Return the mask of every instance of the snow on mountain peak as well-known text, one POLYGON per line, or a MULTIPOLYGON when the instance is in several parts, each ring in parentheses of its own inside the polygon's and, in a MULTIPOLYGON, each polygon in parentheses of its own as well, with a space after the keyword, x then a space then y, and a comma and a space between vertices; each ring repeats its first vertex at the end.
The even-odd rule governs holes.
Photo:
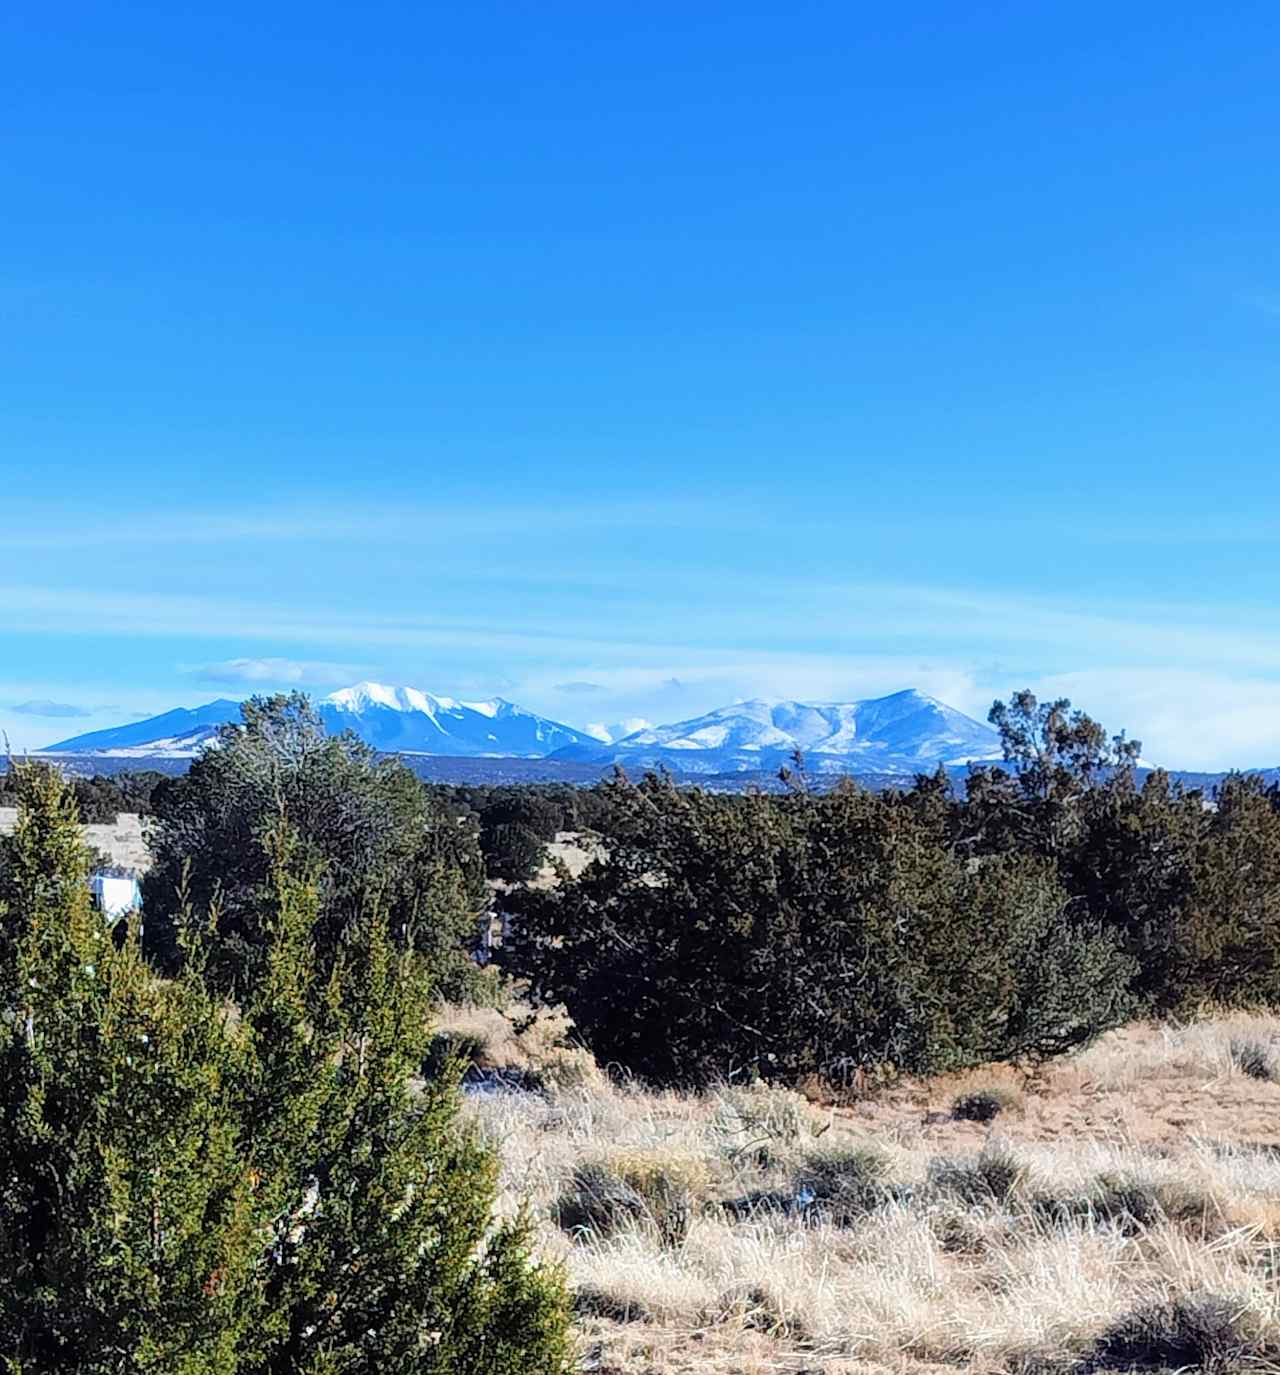
POLYGON ((463 708, 473 711, 490 718, 497 716, 502 707, 507 704, 500 698, 494 698, 482 701, 466 701, 459 703, 463 708))
POLYGON ((616 743, 638 732, 652 729, 652 723, 641 717, 632 717, 613 724, 591 723, 582 728, 585 734, 605 744, 616 743))
MULTIPOLYGON (((603 738, 608 728, 590 729, 593 738, 617 750, 614 760, 643 768, 663 763, 685 771, 709 772, 767 768, 800 749, 817 771, 846 770, 855 762, 867 771, 906 773, 942 763, 951 764, 999 757, 997 736, 988 728, 913 688, 881 698, 847 702, 810 702, 764 698, 744 699, 692 719, 661 726, 645 726, 624 737, 603 738)), ((591 757, 601 757, 599 745, 591 757)))
MULTIPOLYGON (((367 681, 333 692, 324 701, 344 711, 358 712, 372 706, 379 706, 394 710, 419 710, 424 708, 411 700, 412 689, 404 689, 367 681)), ((421 694, 414 693, 419 699, 421 694)))
MULTIPOLYGON (((799 748, 816 772, 859 771, 907 774, 924 768, 1000 758, 998 736, 987 726, 912 688, 877 699, 839 703, 757 698, 737 702, 689 720, 656 726, 641 718, 627 718, 612 724, 594 723, 581 731, 537 715, 500 698, 465 702, 411 688, 366 681, 338 690, 316 704, 322 724, 332 732, 351 731, 377 749, 390 753, 477 757, 557 758, 600 763, 612 760, 644 768, 664 764, 686 772, 705 773, 774 768, 799 748)), ((208 746, 222 724, 239 719, 239 703, 219 701, 191 710, 181 709, 123 727, 90 733, 47 747, 54 751, 141 755, 149 752, 189 758, 208 746)))
POLYGON ((321 719, 332 729, 350 728, 369 743, 388 751, 437 755, 541 757, 557 749, 587 741, 588 737, 568 727, 533 714, 498 697, 479 701, 462 701, 412 688, 365 682, 335 692, 319 704, 321 719))

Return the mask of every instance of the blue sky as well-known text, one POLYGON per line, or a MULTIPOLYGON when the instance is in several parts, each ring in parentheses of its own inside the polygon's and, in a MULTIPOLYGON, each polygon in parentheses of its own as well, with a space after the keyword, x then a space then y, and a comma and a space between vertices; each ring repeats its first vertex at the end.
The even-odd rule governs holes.
POLYGON ((1170 764, 1206 767, 1280 762, 1280 178, 1280 12, 1272 5, 1037 5, 627 4, 39 6, 20 0, 0 20, 5 69, 0 301, 0 724, 18 749, 169 707, 298 683, 321 692, 365 676, 465 697, 497 693, 575 724, 637 715, 674 720, 746 695, 851 698, 916 685, 976 714, 1019 685, 1066 694, 1170 764))

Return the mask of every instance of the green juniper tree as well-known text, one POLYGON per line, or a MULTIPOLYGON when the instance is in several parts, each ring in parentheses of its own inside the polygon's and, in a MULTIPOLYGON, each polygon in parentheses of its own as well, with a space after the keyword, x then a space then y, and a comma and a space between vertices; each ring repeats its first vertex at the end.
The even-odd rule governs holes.
POLYGON ((527 1224, 494 1222, 495 1159, 457 1120, 456 1090, 448 1081, 410 1087, 427 1044, 427 989, 416 952, 390 939, 385 918, 373 910, 323 971, 311 939, 322 914, 314 865, 283 818, 266 837, 267 876, 255 898, 264 951, 260 976, 240 1007, 227 1002, 206 980, 211 928, 187 912, 178 924, 187 958, 175 979, 158 977, 141 957, 136 924, 117 940, 87 902, 85 855, 69 790, 48 768, 20 768, 21 817, 0 861, 0 1346, 8 1375, 562 1375, 568 1368, 566 1300, 559 1278, 531 1262, 527 1224))
POLYGON ((223 988, 243 993, 259 977, 265 941, 258 898, 272 863, 257 838, 287 813, 299 854, 316 863, 316 881, 322 890, 314 938, 322 966, 333 961, 372 903, 384 911, 394 938, 422 952, 442 993, 463 993, 474 968, 467 954, 489 899, 474 830, 460 824, 400 761, 383 758, 351 734, 328 736, 307 697, 297 693, 245 702, 241 721, 221 728, 216 746, 202 753, 185 776, 157 791, 151 837, 153 864, 144 882, 147 951, 162 969, 174 971, 182 960, 176 929, 185 905, 217 912, 217 935, 208 976, 223 988))
POLYGON ((1043 1056, 1074 1048, 1125 1019, 1130 964, 1094 922, 1077 920, 1050 864, 1038 857, 1014 854, 976 863, 949 843, 946 795, 932 779, 926 796, 879 795, 851 786, 823 794, 794 789, 787 796, 729 796, 676 787, 668 778, 613 782, 604 858, 555 888, 520 890, 508 899, 515 930, 499 957, 540 1002, 564 1004, 596 1057, 662 1083, 701 1083, 744 1074, 782 1080, 891 1068, 929 1073, 995 1059, 1043 1056))
POLYGON ((1056 862, 1081 841, 1084 817, 1083 802, 1092 791, 1105 786, 1129 788, 1142 745, 1121 733, 1109 738, 1103 726, 1064 698, 1041 702, 1028 688, 1012 694, 1008 702, 994 701, 987 719, 999 732, 1005 761, 1015 772, 1008 780, 1000 769, 976 770, 970 780, 969 793, 979 825, 997 845, 1034 851, 1056 862))

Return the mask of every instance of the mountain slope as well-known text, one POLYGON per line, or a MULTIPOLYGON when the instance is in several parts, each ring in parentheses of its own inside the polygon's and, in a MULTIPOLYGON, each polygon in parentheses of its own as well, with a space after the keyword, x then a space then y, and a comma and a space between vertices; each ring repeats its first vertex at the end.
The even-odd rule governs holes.
POLYGON ((559 752, 558 758, 620 763, 641 769, 663 765, 682 772, 713 773, 777 768, 798 749, 805 755, 807 767, 816 772, 866 772, 909 773, 1000 756, 998 736, 992 729, 913 689, 881 698, 847 703, 812 703, 758 699, 737 703, 682 722, 641 730, 609 745, 573 746, 559 752))
POLYGON ((178 708, 157 716, 116 728, 109 728, 76 736, 46 747, 44 753, 101 753, 114 755, 143 754, 167 754, 173 757, 184 757, 193 754, 214 735, 221 724, 240 719, 240 702, 220 699, 194 709, 178 708))
MULTIPOLYGON (((334 693, 315 704, 323 724, 332 734, 348 730, 382 751, 470 757, 545 757, 558 749, 592 742, 587 734, 536 715, 502 699, 466 703, 408 688, 362 683, 334 693)), ((118 757, 153 755, 180 758, 193 756, 215 736, 219 725, 240 719, 240 703, 222 700, 194 709, 179 709, 144 721, 74 737, 47 747, 45 753, 100 754, 118 757)))

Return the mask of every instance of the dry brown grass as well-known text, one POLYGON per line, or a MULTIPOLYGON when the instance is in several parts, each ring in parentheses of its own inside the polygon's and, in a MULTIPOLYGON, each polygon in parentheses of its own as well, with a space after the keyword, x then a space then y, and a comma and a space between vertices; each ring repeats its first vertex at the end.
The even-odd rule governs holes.
POLYGON ((562 1088, 577 1086, 604 1086, 605 1079, 590 1053, 574 1041, 571 1021, 562 1013, 544 1013, 535 1018, 523 1017, 517 1008, 510 1016, 496 1009, 445 1007, 432 1016, 435 1033, 478 1043, 480 1050, 476 1063, 484 1068, 535 1073, 545 1084, 562 1088))
MULTIPOLYGON (((141 873, 150 867, 151 859, 145 836, 145 820, 136 814, 120 813, 115 823, 90 824, 82 828, 86 845, 107 857, 111 863, 141 873)), ((16 808, 0 807, 0 835, 11 833, 16 824, 18 813, 16 808)))
MULTIPOLYGON (((543 1251, 563 1261, 577 1295, 584 1367, 621 1375, 952 1370, 1111 1369, 1130 1362, 1131 1331, 1142 1331, 1155 1367, 1280 1368, 1280 1085, 1248 1076, 1232 1056, 1232 1042, 1280 1043, 1280 1019, 1236 1017, 1173 1030, 1139 1026, 1114 1034, 1082 1056, 1030 1079, 1006 1069, 899 1086, 865 1102, 831 1108, 780 1090, 727 1088, 699 1096, 648 1093, 591 1076, 538 1095, 507 1094, 468 1106, 503 1154, 503 1208, 527 1198, 540 1222, 543 1251), (586 1166, 618 1181, 649 1202, 609 1214, 609 1225, 561 1227, 563 1199, 586 1166), (1177 1304, 1202 1304, 1219 1296, 1231 1347, 1225 1358, 1177 1304), (956 1097, 995 1088, 1008 1106, 989 1125, 952 1117, 956 1097), (689 1214, 678 1231, 656 1225, 653 1201, 669 1199, 676 1188, 689 1214), (1187 1350, 1160 1336, 1161 1324, 1194 1328, 1187 1350)), ((520 1055, 525 1069, 564 1046, 567 1026, 504 1041, 485 1015, 499 1055, 520 1055)))

